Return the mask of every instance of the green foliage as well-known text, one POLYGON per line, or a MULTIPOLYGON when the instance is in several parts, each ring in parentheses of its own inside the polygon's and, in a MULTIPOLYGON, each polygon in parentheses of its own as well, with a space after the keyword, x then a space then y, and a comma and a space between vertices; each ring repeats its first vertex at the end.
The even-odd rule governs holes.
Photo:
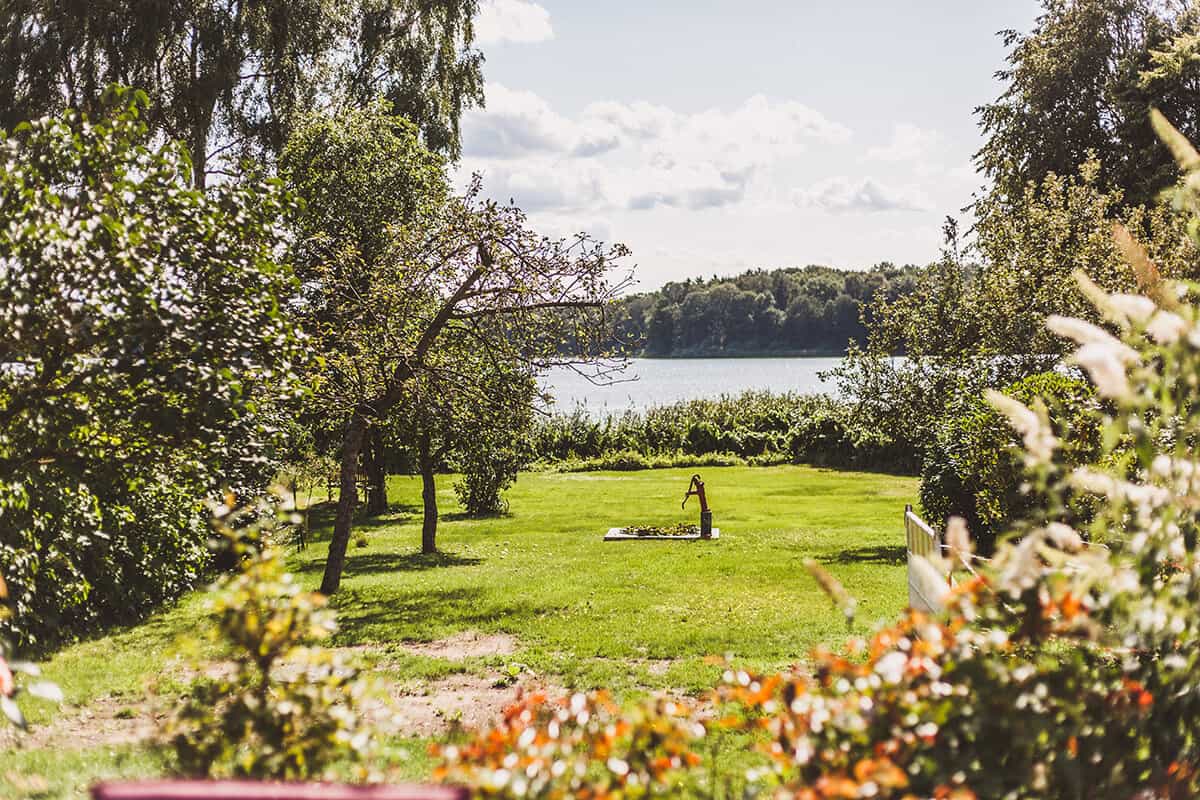
POLYGON ((337 620, 321 595, 303 591, 271 551, 260 549, 271 529, 256 519, 246 525, 245 512, 219 507, 215 531, 244 558, 240 572, 223 578, 213 589, 208 609, 214 637, 223 645, 235 666, 230 678, 199 678, 189 687, 165 728, 181 772, 195 777, 248 777, 262 779, 305 779, 321 777, 332 763, 362 760, 370 740, 359 711, 367 687, 354 671, 336 654, 312 644, 333 634, 337 620))
POLYGON ((1146 119, 1147 108, 1158 107, 1193 137, 1200 132, 1197 60, 1189 57, 1200 22, 1200 12, 1193 3, 1161 3, 1154 0, 1042 0, 1043 12, 1030 33, 1001 32, 1005 45, 1011 48, 1007 67, 998 74, 1006 89, 997 100, 977 110, 987 141, 975 159, 1001 196, 1019 200, 1029 183, 1039 184, 1048 173, 1070 174, 1089 157, 1101 161, 1100 185, 1106 190, 1123 190, 1123 203, 1152 204, 1161 190, 1172 185, 1177 175, 1169 154, 1160 145, 1146 119))
POLYGON ((533 450, 542 463, 566 470, 610 469, 621 470, 714 464, 777 463, 783 460, 827 466, 905 471, 915 471, 912 455, 885 432, 873 430, 853 418, 851 406, 828 397, 750 391, 737 396, 724 395, 714 400, 689 401, 596 419, 579 409, 543 420, 534 428, 533 450))
POLYGON ((615 339, 631 351, 656 356, 693 356, 761 353, 841 353, 852 340, 865 341, 866 331, 860 319, 860 308, 884 297, 893 300, 911 290, 913 268, 884 263, 864 271, 845 271, 816 266, 771 270, 752 270, 731 278, 670 282, 657 291, 623 297, 613 310, 611 325, 615 339))
POLYGON ((621 471, 635 471, 649 469, 664 469, 684 467, 727 466, 746 466, 750 464, 779 464, 787 461, 789 457, 784 454, 760 457, 749 461, 735 454, 718 452, 701 454, 687 454, 680 451, 672 453, 657 453, 648 456, 632 449, 606 453, 596 457, 582 459, 571 457, 561 461, 544 461, 535 463, 535 468, 560 472, 621 471))
POLYGON ((1049 174, 1011 198, 994 192, 977 202, 972 254, 980 260, 970 264, 961 253, 956 224, 947 223, 947 247, 942 259, 919 273, 914 291, 896 301, 879 301, 868 312, 870 338, 865 348, 852 348, 845 363, 835 370, 841 395, 853 399, 854 417, 870 430, 886 431, 921 461, 956 398, 979 396, 986 388, 1000 388, 1052 368, 1066 352, 1065 342, 1043 326, 1047 315, 1062 314, 1098 321, 1099 316, 1077 292, 1072 272, 1083 269, 1108 291, 1131 291, 1136 280, 1111 232, 1117 222, 1136 232, 1166 277, 1186 279, 1200 275, 1200 252, 1185 235, 1186 222, 1163 204, 1150 208, 1123 205, 1120 190, 1105 191, 1099 182, 1099 163, 1089 160, 1068 178, 1049 174), (891 353, 904 353, 905 359, 889 359, 891 353))
MULTIPOLYGON (((981 396, 977 395, 961 399, 941 423, 935 439, 927 451, 922 471, 921 502, 926 519, 942 530, 951 516, 964 517, 982 552, 991 554, 998 535, 1007 529, 1011 521, 1028 517, 1046 500, 1024 488, 1024 461, 1018 448, 1020 441, 1005 418, 981 396)), ((1089 383, 1054 371, 1030 376, 1004 389, 1004 394, 1028 405, 1038 399, 1051 410, 1064 443, 1063 461, 1073 465, 1093 461, 1100 451, 1099 426, 1095 416, 1097 402, 1089 383)), ((1087 509, 1077 507, 1069 520, 1078 523, 1087 509)))
POLYGON ((153 148, 142 117, 147 101, 139 94, 113 89, 110 116, 90 120, 74 113, 20 127, 0 140, 0 564, 4 564, 16 615, 0 624, 20 645, 39 644, 137 615, 193 585, 207 561, 201 501, 223 485, 253 492, 270 472, 274 435, 267 410, 295 390, 293 367, 300 354, 279 303, 293 292, 292 273, 276 261, 290 204, 275 183, 224 184, 205 195, 188 187, 188 157, 175 143, 153 148))
POLYGON ((512 432, 500 431, 484 437, 476 437, 469 448, 464 447, 454 462, 463 476, 453 486, 460 503, 467 513, 475 517, 492 516, 504 513, 509 509, 502 495, 517 479, 518 471, 528 462, 528 453, 524 444, 511 438, 512 432))
MULTIPOLYGON (((389 117, 386 108, 375 108, 313 121, 305 130, 316 130, 315 147, 304 147, 307 131, 284 154, 282 170, 296 187, 337 186, 349 191, 308 194, 299 252, 307 293, 306 324, 319 330, 325 364, 317 378, 320 413, 335 422, 340 432, 339 452, 341 493, 322 591, 334 593, 339 584, 353 519, 354 483, 361 456, 394 423, 415 386, 425 380, 434 392, 450 386, 462 391, 459 404, 480 400, 473 394, 480 358, 515 372, 525 381, 550 366, 586 362, 602 372, 608 353, 603 311, 629 278, 609 282, 609 274, 629 252, 621 245, 606 246, 583 234, 555 241, 530 230, 522 210, 484 199, 478 177, 461 196, 428 191, 418 180, 396 186, 387 166, 416 148, 411 130, 389 117), (327 149, 346 139, 359 121, 376 133, 346 149, 352 159, 327 158, 327 149), (418 201, 412 218, 391 213, 408 196, 418 201), (582 347, 573 354, 562 353, 561 344, 569 340, 582 347), (352 237, 338 237, 343 226, 355 232, 352 237), (376 195, 387 201, 376 207, 376 195)), ((444 186, 445 176, 440 167, 422 161, 417 172, 437 175, 432 184, 444 186)))
POLYGON ((482 102, 481 54, 471 48, 476 0, 349 0, 266 0, 249 5, 214 4, 191 0, 151 9, 133 0, 75 5, 32 0, 10 6, 0 22, 0 129, 11 128, 22 121, 72 108, 94 114, 106 84, 119 82, 146 90, 156 101, 147 118, 154 132, 186 142, 201 186, 208 169, 230 172, 242 157, 272 157, 281 149, 296 118, 318 104, 345 100, 363 106, 383 96, 420 129, 430 147, 456 155, 459 150, 459 118, 465 109, 482 102))
POLYGON ((594 458, 619 451, 636 451, 646 456, 677 453, 696 455, 721 452, 746 457, 771 452, 787 452, 787 436, 796 423, 815 410, 832 406, 833 401, 825 397, 750 391, 737 396, 723 395, 713 400, 696 400, 649 408, 642 412, 628 411, 619 416, 592 418, 582 408, 547 418, 536 427, 534 434, 534 451, 542 459, 594 458))
POLYGON ((1099 179, 1103 164, 1090 159, 1063 176, 1049 174, 1025 188, 1019 196, 1003 199, 994 193, 977 202, 976 250, 984 262, 958 314, 974 314, 978 333, 976 350, 986 354, 1032 354, 1061 356, 1066 351, 1062 340, 1044 327, 1045 318, 1053 313, 1099 322, 1099 313, 1079 294, 1073 274, 1082 270, 1107 291, 1135 291, 1136 278, 1111 230, 1117 222, 1136 234, 1146 247, 1164 277, 1192 280, 1200 275, 1200 252, 1185 234, 1186 221, 1161 202, 1137 207, 1124 204, 1121 190, 1104 190, 1099 179))
MULTIPOLYGON (((404 401, 405 414, 394 422, 384 445, 398 451, 412 471, 421 473, 432 482, 435 471, 447 467, 463 476, 454 488, 462 506, 473 516, 487 516, 503 513, 508 508, 502 496, 530 460, 529 436, 533 423, 536 383, 528 367, 518 362, 505 364, 471 347, 471 339, 454 349, 448 336, 440 358, 453 361, 454 377, 448 380, 440 377, 434 370, 409 384, 404 401)), ((436 526, 436 508, 425 510, 428 524, 436 526)))

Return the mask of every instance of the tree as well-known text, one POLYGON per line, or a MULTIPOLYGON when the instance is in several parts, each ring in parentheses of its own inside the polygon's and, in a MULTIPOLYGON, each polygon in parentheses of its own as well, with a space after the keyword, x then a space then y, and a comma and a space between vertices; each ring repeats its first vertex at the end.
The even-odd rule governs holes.
MULTIPOLYGON (((362 319, 363 299, 374 292, 377 273, 392 247, 392 227, 415 225, 423 209, 444 203, 449 194, 444 160, 421 145, 415 125, 393 114, 386 100, 362 109, 349 108, 335 116, 313 112, 300 121, 280 160, 280 173, 298 196, 309 200, 305 213, 297 219, 294 264, 305 291, 298 318, 326 360, 320 375, 332 392, 318 392, 306 416, 310 424, 324 429, 324 440, 340 438, 340 430, 330 431, 331 419, 343 421, 348 410, 322 400, 338 396, 342 387, 361 378, 353 373, 359 351, 376 345, 345 334, 372 321, 362 319), (326 267, 337 262, 338 273, 331 283, 326 267), (332 284, 340 291, 327 291, 332 284)), ((364 469, 367 479, 367 514, 382 514, 388 506, 386 483, 386 445, 382 428, 372 429, 364 446, 364 469)))
POLYGON ((188 155, 174 142, 154 148, 142 115, 148 102, 142 94, 115 89, 106 97, 110 115, 91 118, 73 112, 20 127, 0 139, 0 558, 12 595, 16 638, 22 645, 130 617, 191 587, 207 561, 203 500, 227 485, 256 490, 272 468, 272 433, 263 410, 295 390, 293 373, 300 351, 278 300, 295 292, 291 271, 276 260, 291 205, 276 182, 253 181, 217 187, 208 195, 190 188, 188 155))
POLYGON ((1177 179, 1174 164, 1155 138, 1147 117, 1152 104, 1190 133, 1200 132, 1200 65, 1187 55, 1200 28, 1200 8, 1196 3, 1153 0, 1043 0, 1043 11, 1031 33, 1001 32, 1005 45, 1011 48, 1007 67, 996 74, 1007 87, 996 101, 976 109, 987 140, 975 161, 1003 196, 1020 198, 1028 182, 1040 183, 1047 174, 1069 175, 1091 157, 1103 164, 1099 184, 1104 190, 1123 189, 1125 204, 1147 204, 1177 179))
POLYGON ((1136 234, 1166 277, 1191 280, 1200 274, 1200 252, 1185 234, 1185 222, 1166 207, 1126 206, 1121 190, 1104 190, 1099 182, 1100 164, 1090 160, 1071 176, 1048 175, 1013 199, 993 192, 976 205, 977 221, 969 261, 959 250, 956 224, 947 224, 947 248, 943 259, 920 273, 914 292, 893 301, 883 294, 866 311, 870 334, 866 347, 852 350, 846 362, 836 370, 842 395, 854 398, 858 414, 871 426, 901 438, 914 453, 922 454, 956 396, 976 396, 986 388, 1000 388, 1053 368, 1067 352, 1068 343, 1046 330, 1044 322, 1049 315, 1076 315, 1100 322, 1099 314, 1078 293, 1073 273, 1084 270, 1107 291, 1133 291, 1137 281, 1112 233, 1115 222, 1136 234), (897 363, 886 358, 891 353, 905 353, 907 360, 897 363))
POLYGON ((330 416, 344 421, 339 449, 340 495, 322 589, 328 595, 338 589, 355 506, 355 478, 367 438, 401 410, 413 382, 425 375, 463 375, 462 363, 454 358, 464 345, 502 364, 521 364, 532 373, 556 364, 591 364, 590 375, 603 376, 612 365, 594 360, 609 354, 605 308, 629 280, 609 281, 608 274, 628 254, 624 246, 605 247, 582 234, 565 240, 548 240, 529 229, 521 210, 481 199, 478 179, 462 196, 444 196, 445 177, 430 155, 422 156, 412 129, 378 108, 308 122, 280 158, 282 174, 306 201, 307 210, 299 225, 298 270, 306 288, 300 311, 315 329, 325 364, 316 379, 318 397, 330 416), (563 354, 561 343, 572 340, 581 354, 563 354), (397 166, 396 153, 412 153, 414 168, 407 159, 397 166), (361 127, 375 133, 359 139, 350 133, 361 127), (412 199, 405 216, 392 213, 412 199))
MULTIPOLYGON (((529 438, 534 410, 536 382, 526 364, 496 362, 488 353, 472 349, 468 341, 453 358, 454 372, 445 374, 428 372, 411 382, 402 405, 405 411, 395 419, 395 440, 413 454, 413 460, 422 479, 422 553, 435 553, 438 518, 436 472, 451 465, 464 475, 455 488, 468 514, 481 516, 502 510, 501 493, 516 479, 516 470, 526 462, 529 448, 520 444, 529 438)), ((444 340, 442 347, 454 347, 444 340)))
POLYGON ((64 3, 51 0, 11 0, 0 20, 0 129, 67 108, 94 111, 107 84, 118 83, 140 87, 157 101, 148 118, 154 131, 185 142, 192 156, 195 183, 202 187, 209 172, 227 171, 241 156, 273 156, 282 147, 298 114, 314 106, 343 98, 363 105, 383 96, 419 127, 430 147, 456 156, 459 151, 459 119, 464 109, 482 102, 481 54, 471 48, 477 0, 219 0, 187 0, 166 4, 145 0, 64 3))

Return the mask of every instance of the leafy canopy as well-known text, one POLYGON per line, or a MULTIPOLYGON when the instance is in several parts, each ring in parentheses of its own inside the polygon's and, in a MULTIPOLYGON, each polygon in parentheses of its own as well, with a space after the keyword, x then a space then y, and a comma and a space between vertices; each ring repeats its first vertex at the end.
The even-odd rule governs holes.
POLYGON ((216 187, 208 196, 189 187, 189 160, 179 144, 150 145, 145 95, 118 89, 108 95, 111 111, 95 118, 73 112, 25 125, 0 138, 0 564, 8 580, 16 617, 5 624, 21 644, 128 617, 191 586, 206 560, 201 502, 222 484, 251 489, 263 479, 273 436, 262 413, 272 401, 294 392, 293 370, 300 354, 278 301, 295 290, 291 271, 277 261, 291 204, 276 183, 259 181, 216 187))
POLYGON ((0 26, 0 129, 68 108, 96 112, 107 84, 120 83, 146 90, 156 101, 147 118, 155 131, 185 142, 197 167, 194 177, 203 186, 207 171, 229 171, 241 157, 273 157, 284 144, 297 117, 312 107, 341 100, 362 105, 384 96, 419 127, 429 147, 457 155, 460 145, 459 120, 464 110, 482 102, 482 55, 472 48, 477 0, 251 0, 243 3, 188 0, 167 4, 128 0, 94 3, 19 0, 8 4, 0 26))

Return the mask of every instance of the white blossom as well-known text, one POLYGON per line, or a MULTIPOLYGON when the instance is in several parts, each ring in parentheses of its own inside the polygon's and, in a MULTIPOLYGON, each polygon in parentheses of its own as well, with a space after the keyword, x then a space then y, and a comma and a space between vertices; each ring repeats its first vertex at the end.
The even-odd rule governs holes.
POLYGON ((1187 332, 1188 326, 1187 322, 1178 315, 1172 312, 1159 310, 1151 319, 1146 328, 1148 335, 1160 344, 1170 344, 1176 342, 1187 332))
POLYGON ((1117 293, 1109 296, 1108 301, 1111 308, 1117 311, 1133 322, 1143 322, 1150 318, 1157 308, 1154 302, 1148 298, 1140 295, 1117 293))
POLYGON ((1046 327, 1052 332, 1064 338, 1070 339, 1080 344, 1086 344, 1096 342, 1116 342, 1115 338, 1105 330, 1094 324, 1080 319, 1055 315, 1050 315, 1046 321, 1046 327))
POLYGON ((1137 362, 1137 353, 1124 344, 1114 340, 1115 345, 1101 342, 1090 342, 1081 346, 1071 359, 1086 370, 1094 383, 1099 394, 1110 399, 1128 399, 1132 393, 1124 365, 1137 362))
POLYGON ((908 658, 904 653, 893 651, 882 657, 876 662, 875 671, 886 683, 897 684, 902 679, 908 658))
POLYGON ((1017 400, 994 390, 988 390, 985 394, 989 403, 1008 419, 1015 430, 1022 435, 1025 449, 1030 456, 1041 461, 1049 461, 1058 445, 1058 440, 1049 429, 1042 417, 1017 400))
POLYGON ((1045 527, 1046 538, 1058 548, 1068 552, 1075 552, 1083 547, 1082 537, 1071 526, 1058 522, 1052 522, 1045 527))

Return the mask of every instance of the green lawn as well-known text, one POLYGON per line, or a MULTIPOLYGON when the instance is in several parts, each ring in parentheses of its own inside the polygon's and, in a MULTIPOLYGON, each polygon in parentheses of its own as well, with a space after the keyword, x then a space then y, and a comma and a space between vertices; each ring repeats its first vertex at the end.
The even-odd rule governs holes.
MULTIPOLYGON (((499 519, 462 519, 447 475, 440 482, 439 556, 420 556, 420 488, 418 480, 398 476, 391 482, 392 513, 357 528, 366 534, 366 547, 351 545, 341 591, 334 600, 342 621, 336 645, 373 645, 366 663, 386 662, 388 678, 420 682, 458 671, 495 671, 517 663, 565 688, 609 687, 622 696, 666 687, 695 692, 713 684, 718 671, 704 656, 725 655, 753 667, 780 667, 803 660, 813 645, 846 637, 846 623, 803 570, 802 560, 816 557, 859 600, 859 632, 895 615, 906 602, 901 513, 917 492, 914 478, 784 466, 765 468, 707 468, 702 471, 721 538, 711 542, 601 542, 602 534, 611 526, 695 521, 695 499, 682 512, 679 505, 692 470, 679 469, 621 473, 523 474, 508 496, 512 513, 499 519), (388 650, 398 642, 440 639, 462 630, 515 636, 516 653, 456 662, 388 650)), ((202 603, 195 595, 140 626, 64 649, 47 666, 47 673, 64 687, 69 705, 140 703, 149 690, 169 696, 178 687, 161 678, 184 656, 205 655, 196 635, 202 603)), ((144 774, 155 762, 142 752, 90 747, 84 735, 79 750, 52 760, 34 751, 0 751, 0 797, 23 793, 5 773, 44 769, 52 784, 48 796, 74 796, 81 775, 144 774), (61 775, 55 764, 70 764, 73 776, 61 775)), ((293 568, 307 585, 319 584, 328 529, 320 526, 307 550, 292 557, 293 568)), ((329 508, 318 507, 313 519, 325 524, 329 508)), ((36 709, 35 722, 49 719, 48 709, 36 709)))

